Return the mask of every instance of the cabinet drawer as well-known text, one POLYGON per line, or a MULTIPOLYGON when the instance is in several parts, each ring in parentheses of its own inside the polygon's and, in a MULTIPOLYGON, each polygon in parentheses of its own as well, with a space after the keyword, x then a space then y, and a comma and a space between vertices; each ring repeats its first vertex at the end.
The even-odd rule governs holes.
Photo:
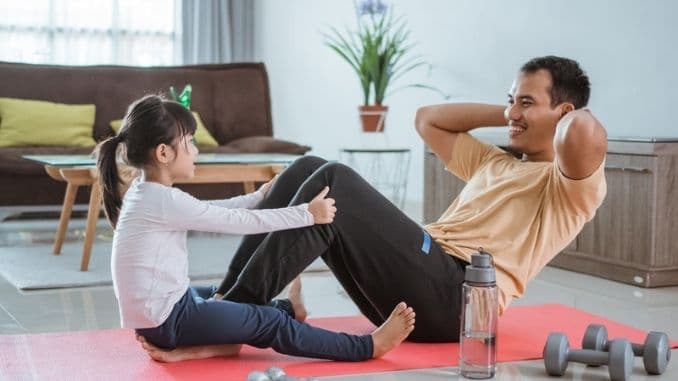
POLYGON ((599 257, 609 263, 640 264, 651 265, 654 252, 652 231, 655 206, 655 188, 656 156, 644 156, 608 154, 605 171, 608 192, 605 200, 598 210, 595 218, 586 225, 578 237, 577 246, 578 252, 599 257))

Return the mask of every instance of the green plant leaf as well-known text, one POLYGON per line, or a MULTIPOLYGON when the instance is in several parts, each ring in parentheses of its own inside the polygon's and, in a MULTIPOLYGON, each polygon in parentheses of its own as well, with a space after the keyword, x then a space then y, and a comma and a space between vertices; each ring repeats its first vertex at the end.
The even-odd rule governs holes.
POLYGON ((373 93, 373 104, 382 104, 387 96, 402 89, 412 87, 423 88, 437 92, 444 96, 448 96, 435 87, 423 84, 412 84, 393 89, 394 83, 409 73, 422 67, 428 65, 421 55, 411 53, 416 45, 411 40, 411 33, 403 16, 395 17, 391 7, 385 14, 371 14, 367 17, 360 17, 357 31, 346 30, 341 32, 335 28, 330 28, 330 33, 325 33, 325 44, 351 66, 358 76, 363 93, 363 100, 365 105, 369 105, 373 93))
POLYGON ((451 95, 447 93, 443 92, 443 91, 436 87, 424 84, 420 84, 416 83, 414 84, 410 84, 402 86, 399 87, 390 91, 387 95, 392 95, 395 93, 408 88, 420 88, 432 91, 437 93, 443 97, 445 100, 450 99, 451 95))
POLYGON ((336 28, 331 28, 333 35, 325 34, 325 44, 333 50, 351 66, 358 75, 362 90, 363 90, 364 103, 366 106, 369 102, 370 90, 370 79, 365 71, 364 64, 360 58, 363 54, 360 48, 356 43, 355 39, 352 33, 348 33, 349 37, 345 38, 336 28))
POLYGON ((398 79, 404 75, 417 68, 424 66, 429 66, 426 62, 422 61, 418 61, 418 62, 411 63, 409 66, 399 67, 393 71, 398 73, 392 77, 394 81, 398 79))

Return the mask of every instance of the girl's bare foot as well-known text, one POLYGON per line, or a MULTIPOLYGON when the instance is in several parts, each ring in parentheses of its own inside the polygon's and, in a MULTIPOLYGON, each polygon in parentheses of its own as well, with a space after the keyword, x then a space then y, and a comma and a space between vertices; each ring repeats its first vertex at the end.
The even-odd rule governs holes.
POLYGON ((373 343, 373 358, 379 358, 396 347, 407 338, 414 328, 415 320, 415 313, 412 308, 407 306, 405 302, 400 302, 394 309, 388 319, 372 333, 373 343))
POLYGON ((300 322, 304 322, 307 317, 307 311, 304 304, 303 299, 301 292, 301 280, 299 275, 291 282, 288 293, 288 298, 292 305, 295 315, 295 319, 300 322))
POLYGON ((147 341, 143 336, 137 335, 136 338, 152 359, 161 362, 174 362, 224 356, 235 356, 241 351, 241 345, 234 344, 212 345, 181 347, 170 350, 159 348, 147 341))

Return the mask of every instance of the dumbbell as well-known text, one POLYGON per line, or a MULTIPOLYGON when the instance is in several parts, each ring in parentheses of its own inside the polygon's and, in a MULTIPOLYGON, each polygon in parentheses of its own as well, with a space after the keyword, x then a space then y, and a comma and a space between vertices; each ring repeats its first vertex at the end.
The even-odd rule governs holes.
MULTIPOLYGON (((643 344, 631 343, 632 349, 635 356, 642 356, 645 369, 647 373, 655 375, 663 374, 670 359, 671 355, 668 336, 664 332, 651 331, 647 336, 643 344)), ((609 346, 607 330, 605 326, 596 324, 590 324, 586 330, 582 342, 582 348, 594 350, 607 351, 609 346)))
POLYGON ((296 378, 289 376, 280 368, 275 366, 268 368, 265 372, 261 371, 256 371, 250 372, 247 378, 247 381, 314 381, 317 379, 312 378, 297 380, 296 378))
POLYGON ((260 371, 254 371, 249 374, 246 381, 282 381, 293 380, 291 377, 287 376, 281 368, 277 367, 271 367, 264 372, 260 371))
POLYGON ((624 339, 612 340, 609 344, 609 352, 596 351, 587 349, 577 350, 570 349, 568 339, 564 334, 555 332, 549 335, 543 351, 545 367, 548 374, 552 376, 560 376, 564 375, 569 362, 575 362, 593 365, 608 365, 608 369, 611 381, 623 381, 627 380, 631 373, 634 360, 634 356, 632 351, 630 342, 624 339))

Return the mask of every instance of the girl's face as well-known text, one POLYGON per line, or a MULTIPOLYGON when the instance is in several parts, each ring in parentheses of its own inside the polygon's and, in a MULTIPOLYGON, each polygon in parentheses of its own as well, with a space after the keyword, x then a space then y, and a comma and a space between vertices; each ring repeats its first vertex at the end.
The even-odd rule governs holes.
POLYGON ((195 167, 194 163, 197 157, 199 151, 198 150, 194 143, 193 136, 189 134, 182 137, 174 147, 175 155, 174 160, 169 161, 168 166, 172 180, 184 179, 188 179, 194 176, 195 167))

